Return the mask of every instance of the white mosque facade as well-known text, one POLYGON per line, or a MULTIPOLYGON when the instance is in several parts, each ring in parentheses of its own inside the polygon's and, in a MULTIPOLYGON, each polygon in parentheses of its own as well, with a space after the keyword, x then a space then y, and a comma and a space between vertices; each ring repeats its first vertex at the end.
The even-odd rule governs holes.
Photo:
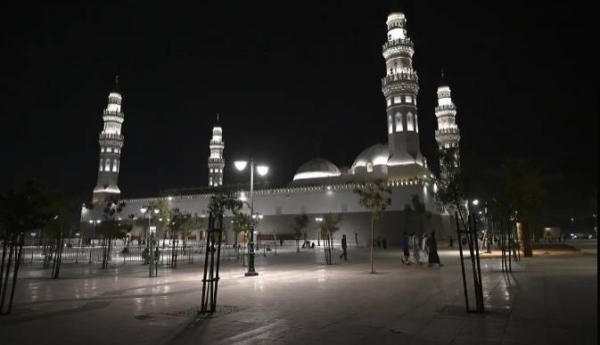
MULTIPOLYGON (((370 215, 359 203, 358 196, 352 191, 362 182, 384 179, 392 191, 392 203, 381 219, 376 222, 376 237, 387 240, 391 244, 396 244, 403 232, 436 230, 440 237, 449 237, 454 228, 450 217, 439 213, 435 201, 436 186, 426 160, 420 150, 418 113, 416 104, 419 87, 417 72, 412 68, 413 44, 406 32, 406 19, 403 13, 393 12, 387 18, 388 37, 382 49, 386 64, 386 74, 382 80, 382 90, 386 104, 388 143, 371 145, 358 155, 351 167, 341 169, 324 158, 315 158, 300 166, 290 183, 284 188, 253 190, 253 212, 261 217, 256 231, 263 238, 293 234, 292 225, 297 215, 306 214, 310 220, 306 231, 307 240, 318 241, 318 219, 327 213, 342 214, 342 219, 336 236, 346 235, 351 239, 358 238, 363 246, 370 241, 370 215), (415 219, 415 215, 403 211, 416 194, 432 215, 429 219, 415 219)), ((117 91, 112 91, 109 96, 109 105, 104 114, 105 126, 100 136, 101 156, 97 186, 94 190, 94 202, 99 203, 108 197, 117 197, 120 193, 117 182, 120 165, 119 158, 124 139, 120 132, 124 116, 121 110, 121 94, 117 91), (116 164, 108 166, 107 160, 116 164), (112 144, 112 152, 106 152, 112 144)), ((188 194, 175 194, 153 198, 125 199, 124 220, 142 216, 140 209, 161 198, 170 206, 203 217, 207 216, 210 193, 188 194)), ((443 81, 438 89, 438 106, 436 110, 438 125, 436 136, 440 149, 457 146, 460 138, 455 120, 456 109, 450 97, 450 87, 443 81)), ((223 186, 224 151, 225 145, 223 139, 227 129, 217 123, 213 130, 213 136, 209 144, 208 174, 210 187, 223 186)), ((91 209, 83 208, 81 217, 82 227, 93 230, 89 223, 102 218, 102 207, 91 209)), ((226 221, 226 241, 231 244, 236 240, 230 222, 226 221)), ((249 200, 249 190, 238 190, 237 194, 241 200, 249 200)), ((141 229, 134 228, 130 234, 132 239, 141 237, 141 229)), ((191 239, 202 239, 202 229, 197 229, 191 239)))

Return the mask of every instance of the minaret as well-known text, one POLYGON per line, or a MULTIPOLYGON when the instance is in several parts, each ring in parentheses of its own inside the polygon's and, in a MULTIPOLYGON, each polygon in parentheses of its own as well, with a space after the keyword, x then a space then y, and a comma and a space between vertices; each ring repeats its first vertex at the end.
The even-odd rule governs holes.
POLYGON ((223 183, 223 169, 225 165, 225 162, 223 157, 224 143, 222 140, 222 129, 219 123, 219 114, 217 114, 217 122, 212 131, 213 135, 209 145, 210 151, 210 155, 208 160, 209 176, 209 186, 214 187, 221 186, 223 183))
POLYGON ((109 94, 107 107, 103 112, 103 116, 104 126, 99 135, 100 153, 100 157, 98 177, 98 181, 93 193, 93 203, 103 202, 112 197, 117 197, 121 194, 117 185, 118 181, 118 176, 121 165, 120 157, 123 145, 124 138, 121 134, 121 129, 124 118, 124 114, 121 110, 122 97, 119 89, 117 76, 115 81, 115 85, 109 94))
MULTIPOLYGON (((440 84, 437 91, 438 99, 438 105, 435 109, 435 113, 438 121, 438 129, 435 133, 435 137, 438 144, 439 151, 451 148, 456 148, 455 158, 457 165, 459 162, 459 148, 460 132, 458 127, 456 124, 456 108, 452 101, 450 87, 444 78, 444 74, 442 70, 440 84)), ((440 163, 441 172, 443 175, 443 165, 440 163)))
POLYGON ((419 89, 417 72, 412 69, 412 57, 414 53, 413 43, 407 35, 406 28, 406 19, 404 14, 400 12, 393 12, 387 17, 388 40, 383 46, 383 55, 386 61, 386 75, 382 81, 382 91, 386 99, 387 108, 388 140, 390 157, 388 161, 388 177, 392 179, 418 177, 426 173, 424 159, 420 151, 417 106, 417 97, 419 89))

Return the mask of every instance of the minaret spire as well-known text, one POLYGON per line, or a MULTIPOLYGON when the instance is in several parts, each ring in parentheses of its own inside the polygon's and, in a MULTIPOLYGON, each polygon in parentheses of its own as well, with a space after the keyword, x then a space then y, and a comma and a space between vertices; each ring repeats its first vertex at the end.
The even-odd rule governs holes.
POLYGON ((223 185, 223 170, 225 163, 223 156, 224 147, 224 143, 222 139, 222 129, 220 125, 220 114, 216 112, 216 123, 212 131, 213 135, 209 145, 210 155, 208 160, 209 178, 208 185, 211 187, 217 187, 223 185))
POLYGON ((93 192, 93 202, 97 203, 105 201, 120 194, 120 190, 117 185, 118 181, 118 177, 121 166, 120 156, 124 141, 124 137, 121 134, 122 123, 124 122, 124 114, 121 109, 122 97, 120 92, 117 87, 118 80, 118 76, 115 77, 115 85, 109 94, 107 107, 103 112, 104 127, 99 136, 100 152, 100 160, 97 184, 93 192))

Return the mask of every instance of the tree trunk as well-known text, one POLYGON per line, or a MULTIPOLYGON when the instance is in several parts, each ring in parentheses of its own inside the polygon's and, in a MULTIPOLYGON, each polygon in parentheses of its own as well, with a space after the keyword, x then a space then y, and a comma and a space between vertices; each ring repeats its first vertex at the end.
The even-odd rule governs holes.
POLYGON ((371 272, 372 274, 375 273, 374 270, 373 250, 374 244, 374 219, 372 216, 371 221, 371 254, 370 252, 371 258, 371 272))
POLYGON ((527 221, 517 223, 517 233, 520 250, 522 250, 525 257, 532 257, 533 244, 531 238, 531 230, 527 221))
POLYGON ((56 254, 54 260, 54 262, 52 276, 53 279, 57 279, 59 278, 61 262, 62 258, 63 244, 62 236, 59 235, 56 240, 56 249, 57 247, 56 254))
POLYGON ((1 295, 3 287, 2 281, 3 281, 4 272, 5 260, 7 252, 7 242, 6 238, 3 242, 2 261, 1 259, 0 270, 0 295, 1 295))

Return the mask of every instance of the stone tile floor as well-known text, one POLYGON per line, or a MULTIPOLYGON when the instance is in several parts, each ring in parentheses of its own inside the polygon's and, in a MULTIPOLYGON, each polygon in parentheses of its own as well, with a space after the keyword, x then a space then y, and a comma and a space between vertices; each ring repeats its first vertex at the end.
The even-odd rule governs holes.
MULTIPOLYGON (((401 265, 399 249, 376 250, 376 274, 370 274, 369 250, 350 248, 348 262, 334 259, 334 266, 323 265, 323 251, 306 249, 298 254, 291 248, 275 255, 257 256, 258 277, 245 277, 241 260, 222 261, 219 289, 219 311, 211 318, 201 317, 193 312, 200 302, 202 263, 180 264, 177 270, 160 270, 158 278, 147 278, 147 266, 126 264, 103 271, 95 264, 65 264, 60 280, 47 279, 48 273, 35 264, 22 267, 12 315, 0 317, 0 338, 3 344, 124 344, 133 343, 158 344, 490 344, 597 344, 597 257, 592 255, 567 255, 526 258, 514 265, 512 274, 501 273, 499 259, 482 259, 482 267, 486 314, 466 314, 458 252, 446 250, 440 253, 444 267, 411 266, 401 265)), ((471 296, 472 279, 469 274, 468 281, 471 296)))

